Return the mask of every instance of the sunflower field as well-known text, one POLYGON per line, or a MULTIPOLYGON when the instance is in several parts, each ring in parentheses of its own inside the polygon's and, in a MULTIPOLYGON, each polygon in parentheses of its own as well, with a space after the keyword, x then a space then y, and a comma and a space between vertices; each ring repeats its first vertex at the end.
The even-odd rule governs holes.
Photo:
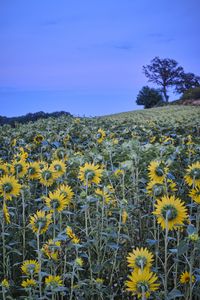
POLYGON ((200 299, 200 136, 200 107, 173 106, 95 118, 76 118, 69 116, 62 116, 58 118, 41 119, 24 125, 17 124, 13 127, 6 125, 0 127, 0 223, 1 228, 0 245, 0 299, 50 299, 54 300, 111 299, 182 299, 191 300, 200 299))

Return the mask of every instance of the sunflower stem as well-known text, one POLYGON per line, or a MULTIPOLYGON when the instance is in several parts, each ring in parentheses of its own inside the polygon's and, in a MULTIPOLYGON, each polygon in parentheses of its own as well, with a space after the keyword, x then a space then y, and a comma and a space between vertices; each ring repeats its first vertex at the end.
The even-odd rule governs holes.
MULTIPOLYGON (((5 217, 3 212, 2 223, 2 239, 3 255, 3 273, 5 277, 6 274, 6 248, 5 233, 5 217)), ((4 208, 6 204, 5 197, 3 199, 3 208, 4 208)))
POLYGON ((165 251, 164 268, 164 272, 165 276, 164 281, 164 291, 165 299, 167 299, 167 294, 168 274, 167 269, 168 253, 168 231, 169 233, 168 224, 168 216, 170 212, 169 209, 166 214, 165 225, 165 251))
POLYGON ((22 239, 23 237, 22 244, 22 248, 23 258, 23 262, 25 259, 26 243, 26 235, 25 228, 26 224, 25 209, 25 203, 24 192, 22 189, 21 193, 22 199, 22 220, 23 224, 22 239))
POLYGON ((42 293, 41 278, 41 258, 40 243, 40 225, 37 233, 37 250, 38 256, 39 270, 38 275, 39 287, 39 291, 40 297, 42 297, 42 293))

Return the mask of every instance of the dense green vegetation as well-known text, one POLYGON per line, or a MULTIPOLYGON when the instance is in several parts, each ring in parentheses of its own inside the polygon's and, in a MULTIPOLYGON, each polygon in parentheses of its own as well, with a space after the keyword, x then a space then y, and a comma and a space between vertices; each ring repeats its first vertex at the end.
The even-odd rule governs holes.
POLYGON ((19 124, 14 128, 7 124, 0 128, 0 220, 1 224, 0 251, 0 299, 71 299, 100 299, 178 299, 197 300, 200 292, 200 239, 199 235, 200 217, 200 131, 200 107, 170 106, 159 108, 118 114, 96 118, 72 118, 68 116, 38 120, 34 123, 19 124))

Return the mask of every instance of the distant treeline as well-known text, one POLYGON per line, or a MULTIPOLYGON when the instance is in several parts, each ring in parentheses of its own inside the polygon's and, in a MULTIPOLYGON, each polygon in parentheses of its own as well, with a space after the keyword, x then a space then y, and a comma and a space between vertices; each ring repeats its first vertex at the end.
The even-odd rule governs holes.
POLYGON ((42 111, 34 113, 29 113, 25 115, 16 117, 10 117, 0 116, 0 125, 3 125, 8 124, 12 126, 15 126, 16 123, 20 123, 24 124, 29 122, 32 121, 36 121, 39 119, 46 119, 50 117, 54 117, 56 118, 64 115, 72 117, 72 115, 68 112, 63 111, 48 113, 46 113, 42 111))

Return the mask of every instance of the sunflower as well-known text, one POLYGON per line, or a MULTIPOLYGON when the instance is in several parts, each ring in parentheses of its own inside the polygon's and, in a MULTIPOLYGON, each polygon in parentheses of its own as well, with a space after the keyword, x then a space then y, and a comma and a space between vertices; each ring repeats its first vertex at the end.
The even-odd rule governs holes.
POLYGON ((190 273, 186 271, 184 273, 183 271, 180 277, 180 283, 182 284, 186 284, 190 283, 190 276, 192 280, 193 283, 195 281, 195 277, 190 273))
POLYGON ((6 200, 11 200, 13 196, 14 197, 18 196, 20 193, 21 186, 18 182, 16 178, 14 176, 10 176, 6 175, 1 178, 0 179, 0 194, 3 198, 4 196, 6 200))
POLYGON ((81 257, 77 257, 75 260, 76 265, 82 267, 84 262, 82 258, 81 257))
POLYGON ((124 170, 120 169, 116 169, 114 173, 114 176, 118 177, 123 176, 124 176, 125 172, 124 170))
POLYGON ((49 169, 53 172, 55 177, 58 178, 65 174, 66 170, 66 167, 64 162, 60 160, 54 160, 51 164, 50 168, 49 169))
POLYGON ((81 167, 80 168, 79 174, 78 178, 84 183, 85 187, 86 185, 91 186, 92 183, 99 184, 101 182, 101 178, 103 170, 99 168, 99 165, 96 165, 95 167, 94 163, 85 163, 85 165, 81 167))
POLYGON ((65 160, 66 162, 67 158, 67 153, 65 148, 59 147, 61 148, 56 149, 56 152, 55 150, 53 157, 55 158, 53 159, 60 160, 65 160))
POLYGON ((129 280, 126 281, 126 286, 128 291, 132 292, 133 295, 137 295, 139 299, 140 298, 141 298, 143 294, 146 298, 149 298, 150 294, 158 289, 159 285, 158 283, 154 283, 158 280, 158 277, 154 274, 148 270, 144 270, 143 272, 139 271, 134 271, 128 276, 129 280))
POLYGON ((58 191, 59 191, 61 195, 63 195, 65 200, 67 201, 67 205, 69 205, 71 201, 73 196, 74 196, 74 192, 73 192, 71 187, 69 185, 65 185, 63 184, 59 186, 58 191))
POLYGON ((41 234, 45 233, 48 229, 50 222, 51 224, 52 219, 52 215, 41 210, 39 211, 37 211, 34 215, 30 217, 30 224, 32 228, 33 232, 41 234))
POLYGON ((48 167, 44 167, 41 171, 40 169, 39 177, 40 183, 44 185, 45 186, 51 186, 54 182, 56 178, 56 177, 53 171, 48 167))
POLYGON ((39 263, 35 260, 28 260, 24 261, 21 267, 22 272, 28 276, 32 276, 39 273, 40 268, 39 263))
POLYGON ((126 210, 124 209, 123 208, 122 215, 122 224, 126 224, 128 218, 128 214, 126 210))
POLYGON ((186 183, 190 186, 194 186, 193 185, 199 188, 200 188, 200 162, 196 162, 191 165, 190 165, 186 171, 187 174, 186 174, 184 178, 185 178, 186 183))
POLYGON ((143 248, 137 248, 132 251, 133 252, 127 253, 129 254, 128 258, 127 256, 128 266, 136 270, 141 269, 150 269, 151 265, 152 267, 153 258, 153 254, 150 252, 149 252, 147 248, 143 248))
POLYGON ((30 162, 28 165, 27 170, 28 178, 31 180, 39 179, 40 166, 38 162, 30 162))
POLYGON ((162 162, 158 161, 152 161, 148 167, 149 175, 150 179, 155 182, 159 183, 163 183, 165 178, 168 171, 168 168, 164 166, 162 162))
POLYGON ((97 141, 100 145, 102 143, 106 135, 106 134, 104 130, 100 128, 101 129, 98 129, 96 137, 97 139, 97 141))
POLYGON ((58 260, 59 255, 61 251, 61 242, 59 241, 55 241, 51 239, 49 240, 48 241, 48 242, 44 244, 42 250, 46 256, 50 259, 55 260, 55 261, 58 260))
POLYGON ((37 162, 39 165, 40 170, 42 170, 48 168, 48 165, 46 161, 40 160, 37 162))
POLYGON ((188 216, 186 210, 185 204, 178 198, 173 197, 175 196, 169 196, 171 197, 164 196, 160 200, 159 199, 155 205, 156 210, 152 213, 157 216, 157 220, 160 225, 161 225, 162 229, 166 229, 166 224, 169 230, 177 229, 179 225, 183 225, 188 216))
POLYGON ((61 212, 66 208, 68 203, 66 199, 64 197, 59 191, 54 191, 56 192, 50 192, 48 197, 45 197, 45 202, 47 206, 48 207, 49 207, 51 212, 55 211, 56 212, 60 213, 61 212))
POLYGON ((7 279, 3 279, 1 282, 1 286, 6 289, 9 289, 10 286, 8 280, 7 279))
POLYGON ((99 189, 98 187, 95 191, 95 195, 96 194, 102 199, 100 200, 104 200, 106 204, 110 203, 111 199, 110 195, 109 194, 104 187, 104 189, 99 189))
POLYGON ((11 168, 11 173, 17 177, 17 178, 21 178, 24 177, 24 176, 27 172, 27 164, 25 160, 21 159, 20 161, 16 160, 12 161, 11 168))
POLYGON ((8 172, 7 165, 0 160, 0 177, 5 176, 7 173, 8 172))
POLYGON ((37 282, 33 279, 26 279, 22 281, 21 286, 26 289, 32 289, 36 287, 37 286, 37 282))
POLYGON ((36 144, 41 144, 44 140, 44 136, 40 134, 39 134, 35 136, 33 140, 36 144))
POLYGON ((10 216, 8 208, 6 204, 4 202, 3 208, 3 212, 4 218, 7 224, 10 224, 10 216))
POLYGON ((74 234, 72 229, 70 228, 72 227, 67 226, 66 230, 66 234, 67 234, 69 238, 71 238, 72 243, 74 244, 78 244, 80 241, 80 239, 74 234))
POLYGON ((58 288, 62 286, 62 281, 61 276, 57 276, 49 275, 49 276, 45 278, 45 286, 50 289, 53 290, 58 288))
POLYGON ((174 192, 178 189, 176 189, 176 184, 171 180, 167 180, 167 188, 166 185, 163 183, 159 183, 154 181, 150 181, 147 186, 147 193, 151 196, 157 198, 164 196, 167 192, 169 193, 174 192))
POLYGON ((189 194, 189 195, 192 199, 194 201, 198 204, 200 204, 200 187, 195 187, 197 188, 192 189, 189 194))

